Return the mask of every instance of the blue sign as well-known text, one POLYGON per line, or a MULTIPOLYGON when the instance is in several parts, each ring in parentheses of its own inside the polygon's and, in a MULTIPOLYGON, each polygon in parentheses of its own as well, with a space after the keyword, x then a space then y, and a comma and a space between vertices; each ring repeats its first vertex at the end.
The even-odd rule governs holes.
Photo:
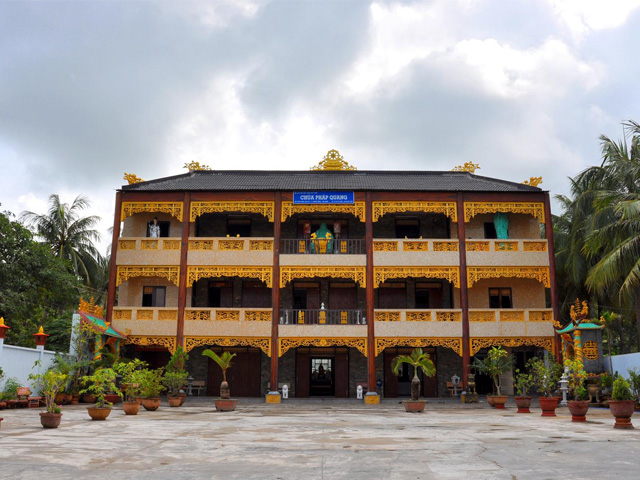
POLYGON ((354 204, 354 192, 324 191, 318 192, 293 192, 293 204, 354 204))

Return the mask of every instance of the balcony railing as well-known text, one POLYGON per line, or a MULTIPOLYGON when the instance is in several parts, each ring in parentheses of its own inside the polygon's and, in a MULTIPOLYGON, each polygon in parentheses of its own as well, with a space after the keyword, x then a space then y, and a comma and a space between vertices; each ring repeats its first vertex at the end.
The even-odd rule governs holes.
POLYGON ((366 325, 365 312, 362 310, 353 310, 299 309, 281 309, 280 314, 280 324, 287 325, 285 324, 330 325, 366 325))
POLYGON ((365 254, 365 243, 364 239, 281 239, 281 254, 365 254))

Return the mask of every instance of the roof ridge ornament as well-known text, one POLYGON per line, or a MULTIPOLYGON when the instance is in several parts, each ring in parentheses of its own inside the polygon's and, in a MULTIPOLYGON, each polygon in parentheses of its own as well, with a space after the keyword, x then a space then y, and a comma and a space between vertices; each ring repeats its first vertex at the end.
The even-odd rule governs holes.
POLYGON ((480 165, 472 162, 466 162, 462 165, 459 165, 454 167, 451 171, 456 172, 467 172, 473 174, 474 174, 477 169, 481 169, 480 165))
POLYGON ((327 154, 322 161, 321 161, 315 166, 311 167, 311 171, 351 171, 356 170, 356 167, 349 165, 339 153, 336 149, 331 149, 327 154))
POLYGON ((532 177, 528 180, 523 181, 522 184, 527 185, 534 187, 538 187, 539 184, 543 183, 542 176, 538 177, 532 177))
POLYGON ((183 168, 185 168, 189 170, 189 172, 198 171, 208 171, 212 170, 208 165, 202 164, 201 164, 197 161, 192 161, 192 162, 184 164, 183 168))
POLYGON ((133 173, 129 173, 125 172, 123 178, 123 179, 127 180, 129 185, 130 185, 143 182, 145 181, 133 173))

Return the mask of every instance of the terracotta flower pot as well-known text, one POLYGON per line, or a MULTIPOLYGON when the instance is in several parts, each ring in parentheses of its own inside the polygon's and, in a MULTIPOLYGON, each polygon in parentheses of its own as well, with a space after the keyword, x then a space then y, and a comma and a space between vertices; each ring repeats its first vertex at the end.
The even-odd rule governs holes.
POLYGON ((123 402, 123 410, 126 415, 137 415, 140 409, 141 405, 136 401, 132 401, 134 402, 123 402))
POLYGON ((0 401, 0 409, 3 409, 7 407, 7 403, 4 401, 0 401))
POLYGON ((508 399, 508 395, 493 395, 491 396, 487 396, 488 398, 491 397, 493 402, 494 407, 498 409, 504 409, 506 403, 508 399))
POLYGON ((185 403, 187 396, 187 394, 185 393, 181 393, 177 396, 180 398, 180 405, 183 405, 185 403))
POLYGON ((111 411, 111 407, 87 407, 88 413, 92 420, 96 421, 105 420, 110 415, 111 411))
POLYGON ((64 397, 64 404, 71 404, 71 403, 73 399, 73 395, 71 394, 65 394, 64 397))
POLYGON ((610 410, 615 419, 615 423, 614 428, 621 429, 635 429, 631 422, 631 416, 633 415, 635 404, 635 400, 616 401, 610 400, 609 403, 610 410))
POLYGON ((62 413, 53 413, 43 412, 40 413, 41 423, 44 428, 57 428, 61 422, 62 413))
POLYGON ((54 402, 58 405, 60 405, 64 404, 65 400, 65 394, 64 394, 58 393, 60 394, 56 394, 54 398, 54 402))
POLYGON ((181 397, 177 396, 169 396, 168 398, 168 402, 170 407, 179 407, 181 404, 181 397))
POLYGON ((115 404, 119 403, 121 401, 121 397, 119 395, 115 394, 107 394, 106 396, 105 394, 105 399, 109 402, 115 404))
POLYGON ((80 395, 76 393, 77 394, 72 394, 72 398, 71 403, 72 405, 76 405, 79 404, 80 395))
POLYGON ((589 406, 589 400, 579 401, 574 400, 568 402, 568 408, 572 416, 572 422, 586 422, 586 414, 588 410, 589 406))
POLYGON ((84 404, 85 403, 95 403, 96 401, 96 399, 94 395, 86 394, 84 394, 82 398, 84 404))
POLYGON ((538 397, 538 399, 542 412, 541 416, 546 417, 556 417, 555 411, 557 407, 559 399, 558 397, 538 397))
POLYGON ((216 410, 221 411, 234 411, 236 408, 238 400, 234 399, 216 399, 215 402, 216 410))
POLYGON ((4 418, 0 417, 0 429, 1 427, 1 426, 3 419, 4 418))
POLYGON ((530 405, 532 401, 532 397, 515 397, 514 399, 516 404, 518 408, 517 413, 531 413, 530 410, 530 405))
POLYGON ((403 404, 406 412, 413 413, 419 413, 423 412, 425 407, 426 401, 424 400, 403 400, 403 404))
POLYGON ((490 395, 487 395, 487 402, 491 407, 495 407, 494 397, 490 395))
POLYGON ((161 398, 157 397, 155 398, 142 398, 142 406, 148 411, 154 411, 158 409, 160 407, 161 403, 161 398))

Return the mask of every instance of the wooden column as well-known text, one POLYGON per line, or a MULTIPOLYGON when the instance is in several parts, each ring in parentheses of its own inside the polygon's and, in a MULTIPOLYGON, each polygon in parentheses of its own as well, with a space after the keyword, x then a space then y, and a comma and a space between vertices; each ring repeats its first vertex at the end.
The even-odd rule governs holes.
POLYGON ((181 238, 180 264, 179 277, 178 304, 177 328, 176 337, 176 346, 184 347, 184 321, 186 304, 187 288, 187 265, 190 227, 190 206, 191 196, 190 192, 185 192, 184 196, 183 205, 182 233, 181 238))
MULTIPOLYGON (((554 321, 559 321, 560 314, 559 307, 559 301, 557 289, 556 276, 555 249, 554 251, 552 218, 550 204, 549 194, 545 193, 544 199, 545 229, 545 234, 547 242, 547 247, 549 258, 550 295, 554 321)), ((555 352, 556 361, 561 362, 562 360, 562 356, 560 348, 560 339, 557 333, 555 335, 555 352)))
POLYGON ((373 252, 373 238, 372 203, 371 192, 366 192, 365 197, 365 237, 366 259, 366 308, 367 330, 367 353, 368 375, 368 392, 376 392, 375 346, 374 296, 373 252))
POLYGON ((272 284, 272 320, 271 343, 271 361, 270 392, 278 392, 278 363, 279 359, 278 336, 278 331, 280 308, 280 265, 279 261, 281 238, 281 211, 282 197, 281 192, 275 192, 274 219, 273 261, 272 284))
POLYGON ((122 191, 116 191, 116 201, 112 239, 108 285, 107 304, 107 313, 106 318, 107 322, 112 322, 113 318, 113 309, 115 302, 116 295, 117 269, 116 260, 118 245, 118 241, 120 234, 121 217, 122 195, 122 191))
POLYGON ((463 373, 462 378, 463 388, 467 389, 467 379, 470 372, 470 340, 469 317, 468 290, 467 272, 466 251, 466 227, 464 218, 464 194, 460 192, 457 195, 457 230, 458 240, 459 260, 460 266, 459 270, 460 280, 460 304, 462 311, 462 350, 463 354, 462 359, 462 369, 463 373))

